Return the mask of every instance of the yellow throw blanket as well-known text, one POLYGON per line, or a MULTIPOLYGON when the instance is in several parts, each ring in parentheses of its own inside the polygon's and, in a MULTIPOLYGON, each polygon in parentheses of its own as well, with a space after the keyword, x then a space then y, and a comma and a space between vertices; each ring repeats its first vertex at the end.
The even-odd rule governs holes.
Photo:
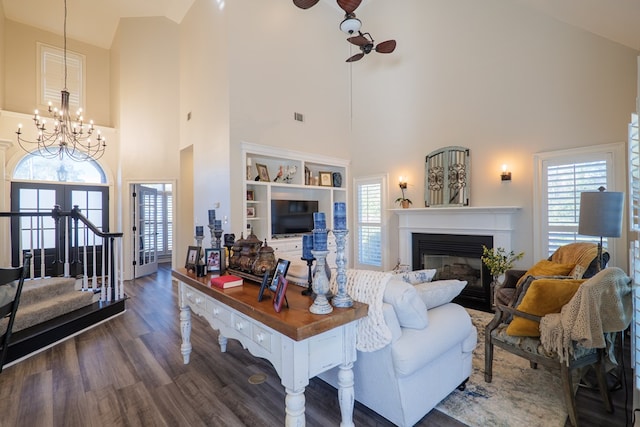
POLYGON ((578 242, 559 247, 552 255, 550 260, 557 263, 564 264, 569 264, 576 265, 569 275, 574 278, 580 279, 588 268, 593 259, 597 257, 597 246, 592 243, 578 242))
POLYGON ((560 361, 569 364, 569 359, 573 352, 572 340, 587 348, 602 348, 606 346, 604 333, 623 331, 628 327, 632 319, 633 312, 632 303, 632 281, 620 268, 612 267, 603 270, 583 283, 570 301, 563 306, 560 313, 545 314, 540 323, 541 342, 546 351, 555 352, 559 355, 560 361))

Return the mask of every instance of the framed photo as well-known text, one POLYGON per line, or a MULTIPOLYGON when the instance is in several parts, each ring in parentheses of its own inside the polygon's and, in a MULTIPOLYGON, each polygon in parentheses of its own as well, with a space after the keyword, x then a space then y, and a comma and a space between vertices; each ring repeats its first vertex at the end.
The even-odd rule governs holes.
POLYGON ((248 219, 249 218, 255 218, 256 216, 256 212, 255 207, 247 207, 246 211, 248 219))
POLYGON ((254 194, 254 190, 246 190, 246 200, 249 201, 254 201, 255 199, 254 194))
MULTIPOLYGON (((281 311, 283 304, 286 300, 287 279, 283 275, 279 275, 278 284, 276 290, 273 303, 275 311, 279 313, 281 311)), ((289 303, 286 303, 287 308, 289 303)))
POLYGON ((260 302, 263 300, 265 291, 268 287, 269 281, 269 277, 270 275, 268 271, 264 273, 263 277, 258 296, 258 302, 260 302))
POLYGON ((256 168, 258 173, 259 181, 264 181, 269 183, 270 179, 268 171, 267 166, 263 164, 256 163, 256 168))
POLYGON ((319 172, 319 185, 321 186, 325 186, 332 187, 333 185, 332 176, 332 172, 321 172, 323 171, 319 172))
POLYGON ((189 246, 188 249, 185 263, 185 267, 189 270, 195 270, 198 261, 201 255, 201 248, 197 246, 189 246))
POLYGON ((278 281, 280 276, 285 277, 289 267, 291 261, 279 258, 277 262, 276 266, 271 283, 269 288, 272 292, 276 292, 277 287, 278 285, 278 281))
POLYGON ((223 249, 219 248, 205 248, 205 261, 207 272, 212 273, 220 273, 222 269, 221 265, 223 257, 222 252, 223 249))

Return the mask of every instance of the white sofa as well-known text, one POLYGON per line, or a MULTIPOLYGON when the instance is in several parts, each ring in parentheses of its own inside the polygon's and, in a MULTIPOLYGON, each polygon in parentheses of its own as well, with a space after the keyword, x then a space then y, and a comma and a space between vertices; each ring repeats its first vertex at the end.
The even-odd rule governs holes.
MULTIPOLYGON (((472 352, 477 343, 477 333, 466 310, 462 307, 450 302, 460 291, 466 282, 452 281, 433 282, 414 285, 401 280, 400 276, 381 273, 367 272, 364 279, 362 271, 348 270, 348 288, 353 298, 370 304, 369 316, 375 319, 376 309, 381 312, 387 328, 383 325, 377 336, 390 338, 388 343, 373 351, 362 351, 377 347, 369 342, 358 342, 357 360, 354 365, 355 399, 395 424, 401 426, 413 426, 444 398, 468 380, 472 367, 472 352), (362 297, 353 285, 359 278, 371 282, 376 282, 375 287, 384 286, 380 308, 375 298, 362 297)), ((337 388, 337 368, 320 375, 322 379, 337 388)), ((358 334, 360 338, 361 330, 359 324, 358 334)), ((362 325, 365 329, 371 326, 362 325)))

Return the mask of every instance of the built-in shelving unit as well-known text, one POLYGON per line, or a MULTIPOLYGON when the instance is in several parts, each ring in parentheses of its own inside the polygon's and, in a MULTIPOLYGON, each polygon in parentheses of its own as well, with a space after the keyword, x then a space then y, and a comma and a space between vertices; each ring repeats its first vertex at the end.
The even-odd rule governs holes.
MULTIPOLYGON (((247 143, 243 143, 242 150, 243 167, 246 171, 243 189, 246 195, 243 208, 245 229, 245 237, 250 227, 259 239, 265 239, 278 253, 287 252, 294 256, 301 255, 301 239, 300 235, 284 236, 273 236, 271 228, 271 200, 293 200, 318 201, 318 211, 326 213, 327 228, 331 229, 333 225, 333 202, 348 202, 348 192, 346 186, 349 176, 349 164, 348 160, 247 143), (264 173, 260 177, 259 168, 266 169, 268 176, 268 182, 264 173)), ((329 244, 333 244, 332 238, 329 244)), ((349 213, 349 203, 347 209, 349 213)))

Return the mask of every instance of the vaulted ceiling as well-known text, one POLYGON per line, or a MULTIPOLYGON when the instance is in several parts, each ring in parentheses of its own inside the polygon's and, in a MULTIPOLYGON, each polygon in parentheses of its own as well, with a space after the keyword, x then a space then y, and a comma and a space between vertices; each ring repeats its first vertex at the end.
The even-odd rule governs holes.
MULTIPOLYGON (((123 17, 140 17, 163 16, 179 24, 195 0, 68 0, 68 23, 67 28, 69 37, 102 47, 109 48, 118 25, 119 19, 123 17)), ((534 9, 547 14, 559 20, 584 29, 634 49, 640 51, 640 1, 634 0, 510 0, 522 3, 534 9)), ((2 0, 5 14, 8 19, 56 33, 61 33, 63 24, 63 0, 2 0)), ((360 7, 374 7, 376 2, 397 0, 364 0, 360 7)), ((335 3, 331 0, 322 0, 328 3, 335 3)))

